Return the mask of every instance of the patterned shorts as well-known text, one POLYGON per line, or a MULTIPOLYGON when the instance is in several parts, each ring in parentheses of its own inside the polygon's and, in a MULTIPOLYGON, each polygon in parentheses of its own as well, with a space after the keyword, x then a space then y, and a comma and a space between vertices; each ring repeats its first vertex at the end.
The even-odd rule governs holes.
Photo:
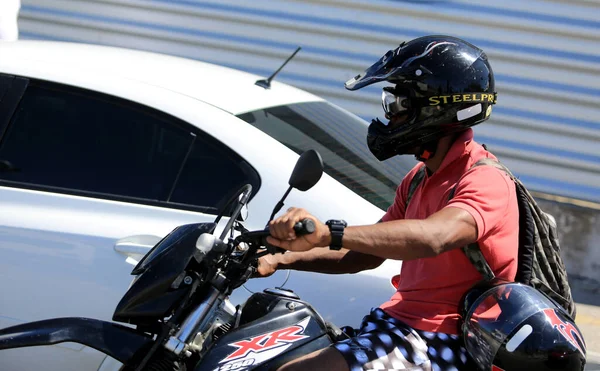
POLYGON ((364 317, 360 329, 356 330, 347 328, 343 329, 351 338, 338 342, 333 345, 345 358, 351 371, 372 370, 406 370, 451 371, 478 370, 468 356, 462 340, 459 336, 416 330, 386 314, 382 309, 374 308, 370 314, 364 317))

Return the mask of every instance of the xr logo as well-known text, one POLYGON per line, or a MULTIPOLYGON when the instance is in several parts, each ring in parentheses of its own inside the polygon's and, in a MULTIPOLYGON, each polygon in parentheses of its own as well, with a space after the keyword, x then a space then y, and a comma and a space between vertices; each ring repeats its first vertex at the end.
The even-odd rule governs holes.
MULTIPOLYGON (((238 349, 220 362, 221 363, 226 362, 245 357, 251 353, 259 353, 287 345, 309 337, 306 335, 302 335, 310 318, 308 317, 298 324, 274 331, 253 337, 248 340, 243 340, 228 344, 230 346, 237 347, 238 349)), ((288 348, 286 346, 282 351, 288 348)))

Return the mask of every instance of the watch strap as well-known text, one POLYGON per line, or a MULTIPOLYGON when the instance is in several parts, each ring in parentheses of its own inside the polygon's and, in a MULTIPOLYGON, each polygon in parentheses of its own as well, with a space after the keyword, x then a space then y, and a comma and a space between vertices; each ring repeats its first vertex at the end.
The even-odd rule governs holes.
POLYGON ((344 230, 347 225, 346 221, 340 220, 329 220, 325 223, 329 228, 331 236, 331 242, 329 246, 331 250, 340 250, 342 247, 342 241, 344 233, 344 230))

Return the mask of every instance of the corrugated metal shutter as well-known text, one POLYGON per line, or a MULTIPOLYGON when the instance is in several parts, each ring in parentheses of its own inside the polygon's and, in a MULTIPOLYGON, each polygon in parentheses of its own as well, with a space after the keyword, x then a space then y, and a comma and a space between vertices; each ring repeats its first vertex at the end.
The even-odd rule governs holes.
POLYGON ((370 65, 388 50, 394 48, 402 41, 428 34, 449 34, 463 38, 484 49, 490 58, 495 71, 499 101, 489 122, 475 128, 479 141, 485 143, 533 190, 600 202, 600 38, 600 2, 584 0, 506 0, 496 3, 473 0, 439 1, 343 0, 254 0, 250 2, 243 0, 147 0, 23 0, 20 20, 21 38, 65 40, 122 46, 179 55, 233 67, 268 77, 298 45, 304 48, 276 79, 318 94, 366 119, 381 115, 379 86, 365 88, 358 92, 347 92, 343 86, 344 82, 370 65))

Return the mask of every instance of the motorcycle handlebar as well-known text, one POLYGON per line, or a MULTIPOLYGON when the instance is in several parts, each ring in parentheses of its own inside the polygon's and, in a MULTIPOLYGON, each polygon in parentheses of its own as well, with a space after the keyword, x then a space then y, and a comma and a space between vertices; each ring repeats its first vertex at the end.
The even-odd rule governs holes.
MULTIPOLYGON (((237 238, 235 242, 252 242, 257 243, 267 248, 267 252, 262 252, 256 255, 257 258, 268 253, 274 254, 277 253, 284 253, 286 250, 271 245, 266 241, 266 237, 270 236, 270 232, 267 226, 267 228, 263 230, 247 232, 237 238)), ((294 231, 297 236, 305 235, 313 233, 316 228, 313 220, 306 218, 294 225, 294 231)))

